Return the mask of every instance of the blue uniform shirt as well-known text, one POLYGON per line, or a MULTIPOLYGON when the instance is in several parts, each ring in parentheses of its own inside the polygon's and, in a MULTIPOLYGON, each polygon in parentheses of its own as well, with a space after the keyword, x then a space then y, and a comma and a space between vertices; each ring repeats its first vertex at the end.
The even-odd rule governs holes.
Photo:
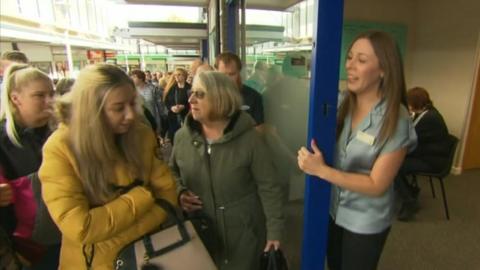
MULTIPOLYGON (((351 131, 351 115, 346 116, 343 129, 337 141, 334 167, 339 170, 352 173, 369 174, 377 158, 383 154, 389 153, 405 147, 410 151, 414 149, 417 139, 413 125, 406 109, 402 106, 396 131, 389 139, 382 143, 378 140, 378 136, 386 108, 386 103, 382 99, 370 112, 362 122, 357 126, 356 130, 351 131)), ((391 225, 394 213, 394 192, 392 184, 382 196, 373 197, 347 190, 337 186, 332 186, 330 210, 330 214, 338 225, 354 233, 367 234, 379 233, 391 225)))

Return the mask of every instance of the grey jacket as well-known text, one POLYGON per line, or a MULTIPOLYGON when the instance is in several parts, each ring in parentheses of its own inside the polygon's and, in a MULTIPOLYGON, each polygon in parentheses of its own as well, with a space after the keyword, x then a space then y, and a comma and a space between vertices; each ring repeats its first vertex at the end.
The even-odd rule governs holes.
POLYGON ((170 164, 176 178, 179 192, 186 189, 190 190, 200 197, 203 203, 202 211, 212 222, 213 232, 210 236, 212 241, 205 241, 219 269, 237 270, 257 269, 260 256, 266 243, 266 239, 273 240, 281 240, 284 220, 281 185, 273 177, 274 173, 272 163, 263 140, 254 128, 254 120, 244 112, 238 112, 231 120, 220 139, 210 144, 207 143, 201 132, 201 125, 189 115, 186 120, 185 124, 176 135, 172 156, 170 164))

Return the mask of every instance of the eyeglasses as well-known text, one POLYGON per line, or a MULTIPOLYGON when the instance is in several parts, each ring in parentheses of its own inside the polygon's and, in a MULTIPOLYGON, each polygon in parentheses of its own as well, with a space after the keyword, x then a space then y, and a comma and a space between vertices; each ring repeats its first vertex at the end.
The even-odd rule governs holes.
POLYGON ((198 99, 203 99, 205 97, 206 93, 205 91, 191 91, 191 94, 189 95, 193 96, 198 99))

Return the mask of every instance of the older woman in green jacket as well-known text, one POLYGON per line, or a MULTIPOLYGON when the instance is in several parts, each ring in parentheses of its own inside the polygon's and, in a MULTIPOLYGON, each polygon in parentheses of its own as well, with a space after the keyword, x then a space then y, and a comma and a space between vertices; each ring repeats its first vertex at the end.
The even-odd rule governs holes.
POLYGON ((189 101, 191 109, 185 124, 176 135, 171 162, 171 166, 177 179, 180 204, 184 211, 192 215, 200 214, 206 216, 211 222, 210 234, 202 236, 219 269, 257 269, 261 251, 279 248, 284 219, 282 205, 282 191, 280 185, 273 178, 273 168, 264 143, 254 127, 254 122, 249 115, 239 110, 242 103, 240 93, 232 81, 224 74, 217 72, 204 72, 196 76, 189 101))

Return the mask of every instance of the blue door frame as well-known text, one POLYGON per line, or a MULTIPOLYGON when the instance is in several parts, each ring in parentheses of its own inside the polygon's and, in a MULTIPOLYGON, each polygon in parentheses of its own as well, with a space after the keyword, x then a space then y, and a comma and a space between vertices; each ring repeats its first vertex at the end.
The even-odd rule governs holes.
MULTIPOLYGON (((310 149, 310 141, 314 139, 321 150, 327 163, 331 165, 333 160, 335 145, 336 115, 339 75, 339 68, 343 15, 343 0, 317 0, 314 7, 314 18, 318 18, 314 25, 311 71, 310 100, 308 127, 308 139, 307 144, 310 149)), ((313 176, 307 175, 306 179, 304 203, 304 221, 302 255, 302 270, 311 270, 324 269, 328 228, 330 192, 330 184, 313 176)))
POLYGON ((227 0, 226 3, 226 11, 227 15, 226 20, 227 20, 226 24, 226 31, 225 33, 227 37, 226 40, 226 47, 228 51, 235 53, 237 53, 237 36, 236 38, 237 28, 240 26, 237 24, 237 20, 239 9, 238 0, 227 0))
POLYGON ((208 39, 202 39, 201 42, 201 57, 202 61, 207 62, 208 62, 209 56, 209 48, 208 39))

